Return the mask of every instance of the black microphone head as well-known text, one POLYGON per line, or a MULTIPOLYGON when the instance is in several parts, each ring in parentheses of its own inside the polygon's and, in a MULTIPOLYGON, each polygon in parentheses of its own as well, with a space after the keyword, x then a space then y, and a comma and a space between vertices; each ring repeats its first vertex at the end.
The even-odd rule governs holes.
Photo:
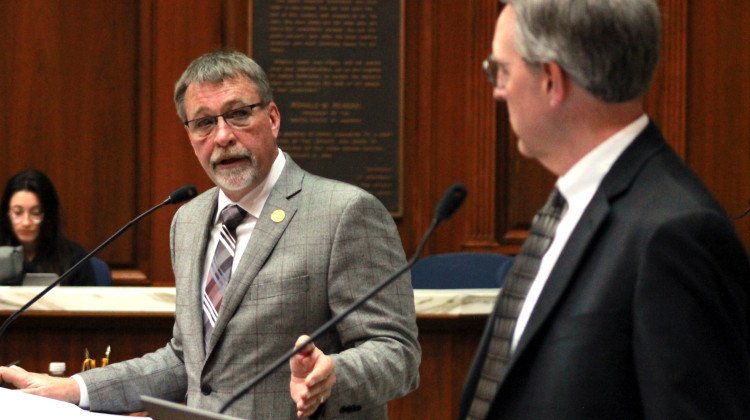
POLYGON ((448 189, 439 203, 436 209, 435 219, 439 222, 446 220, 451 217, 460 206, 461 206, 465 199, 467 194, 467 189, 462 183, 455 183, 448 189))
POLYGON ((194 198, 197 194, 197 188, 193 185, 187 185, 178 189, 170 194, 168 200, 168 204, 177 204, 190 199, 194 198))

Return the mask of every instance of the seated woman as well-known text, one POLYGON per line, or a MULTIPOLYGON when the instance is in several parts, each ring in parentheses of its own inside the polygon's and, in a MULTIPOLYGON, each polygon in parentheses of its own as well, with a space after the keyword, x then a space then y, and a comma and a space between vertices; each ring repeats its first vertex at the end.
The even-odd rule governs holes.
MULTIPOLYGON (((21 246, 24 255, 23 272, 18 277, 3 280, 1 284, 20 285, 26 273, 53 273, 61 275, 87 254, 83 247, 67 239, 63 234, 60 226, 59 199, 53 184, 45 174, 37 170, 27 170, 14 175, 7 183, 3 194, 0 209, 4 217, 0 216, 0 246, 21 246)), ((92 265, 87 261, 61 285, 94 286, 96 281, 92 265)))

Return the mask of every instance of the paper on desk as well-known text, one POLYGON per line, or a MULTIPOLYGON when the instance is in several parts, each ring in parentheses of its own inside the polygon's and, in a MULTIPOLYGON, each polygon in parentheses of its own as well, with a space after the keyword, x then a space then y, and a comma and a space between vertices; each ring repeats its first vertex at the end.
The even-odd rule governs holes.
MULTIPOLYGON (((80 408, 76 405, 47 398, 37 396, 14 390, 4 388, 0 388, 0 418, 13 420, 20 419, 42 419, 75 420, 81 419, 85 420, 94 419, 101 419, 132 418, 132 417, 99 413, 94 413, 80 408)), ((140 419, 149 420, 147 416, 140 419)))

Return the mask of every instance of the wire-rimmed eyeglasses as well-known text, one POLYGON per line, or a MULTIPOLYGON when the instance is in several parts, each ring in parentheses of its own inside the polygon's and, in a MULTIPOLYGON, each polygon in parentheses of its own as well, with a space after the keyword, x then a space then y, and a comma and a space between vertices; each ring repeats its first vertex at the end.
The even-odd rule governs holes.
POLYGON ((493 87, 497 87, 498 79, 497 77, 499 69, 499 64, 491 54, 482 62, 482 67, 487 77, 489 82, 493 87))
POLYGON ((22 223, 25 217, 28 217, 30 221, 34 224, 40 224, 44 219, 44 213, 39 210, 33 209, 29 210, 21 209, 12 209, 7 213, 12 223, 17 224, 22 223))
POLYGON ((184 122, 192 134, 198 137, 205 137, 211 134, 217 125, 219 117, 223 118, 228 125, 234 128, 243 128, 249 126, 252 120, 254 113, 254 108, 261 106, 263 103, 262 101, 254 104, 247 105, 234 109, 228 111, 222 114, 211 116, 202 117, 184 122))

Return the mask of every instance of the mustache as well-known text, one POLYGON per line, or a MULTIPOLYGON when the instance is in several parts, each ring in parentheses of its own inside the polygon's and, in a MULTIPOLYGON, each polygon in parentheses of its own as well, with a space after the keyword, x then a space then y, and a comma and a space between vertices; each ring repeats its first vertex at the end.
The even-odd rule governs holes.
POLYGON ((215 166, 223 161, 233 159, 243 159, 245 158, 251 160, 254 164, 255 160, 251 152, 245 149, 234 149, 232 150, 218 150, 213 153, 210 160, 211 165, 215 166))

